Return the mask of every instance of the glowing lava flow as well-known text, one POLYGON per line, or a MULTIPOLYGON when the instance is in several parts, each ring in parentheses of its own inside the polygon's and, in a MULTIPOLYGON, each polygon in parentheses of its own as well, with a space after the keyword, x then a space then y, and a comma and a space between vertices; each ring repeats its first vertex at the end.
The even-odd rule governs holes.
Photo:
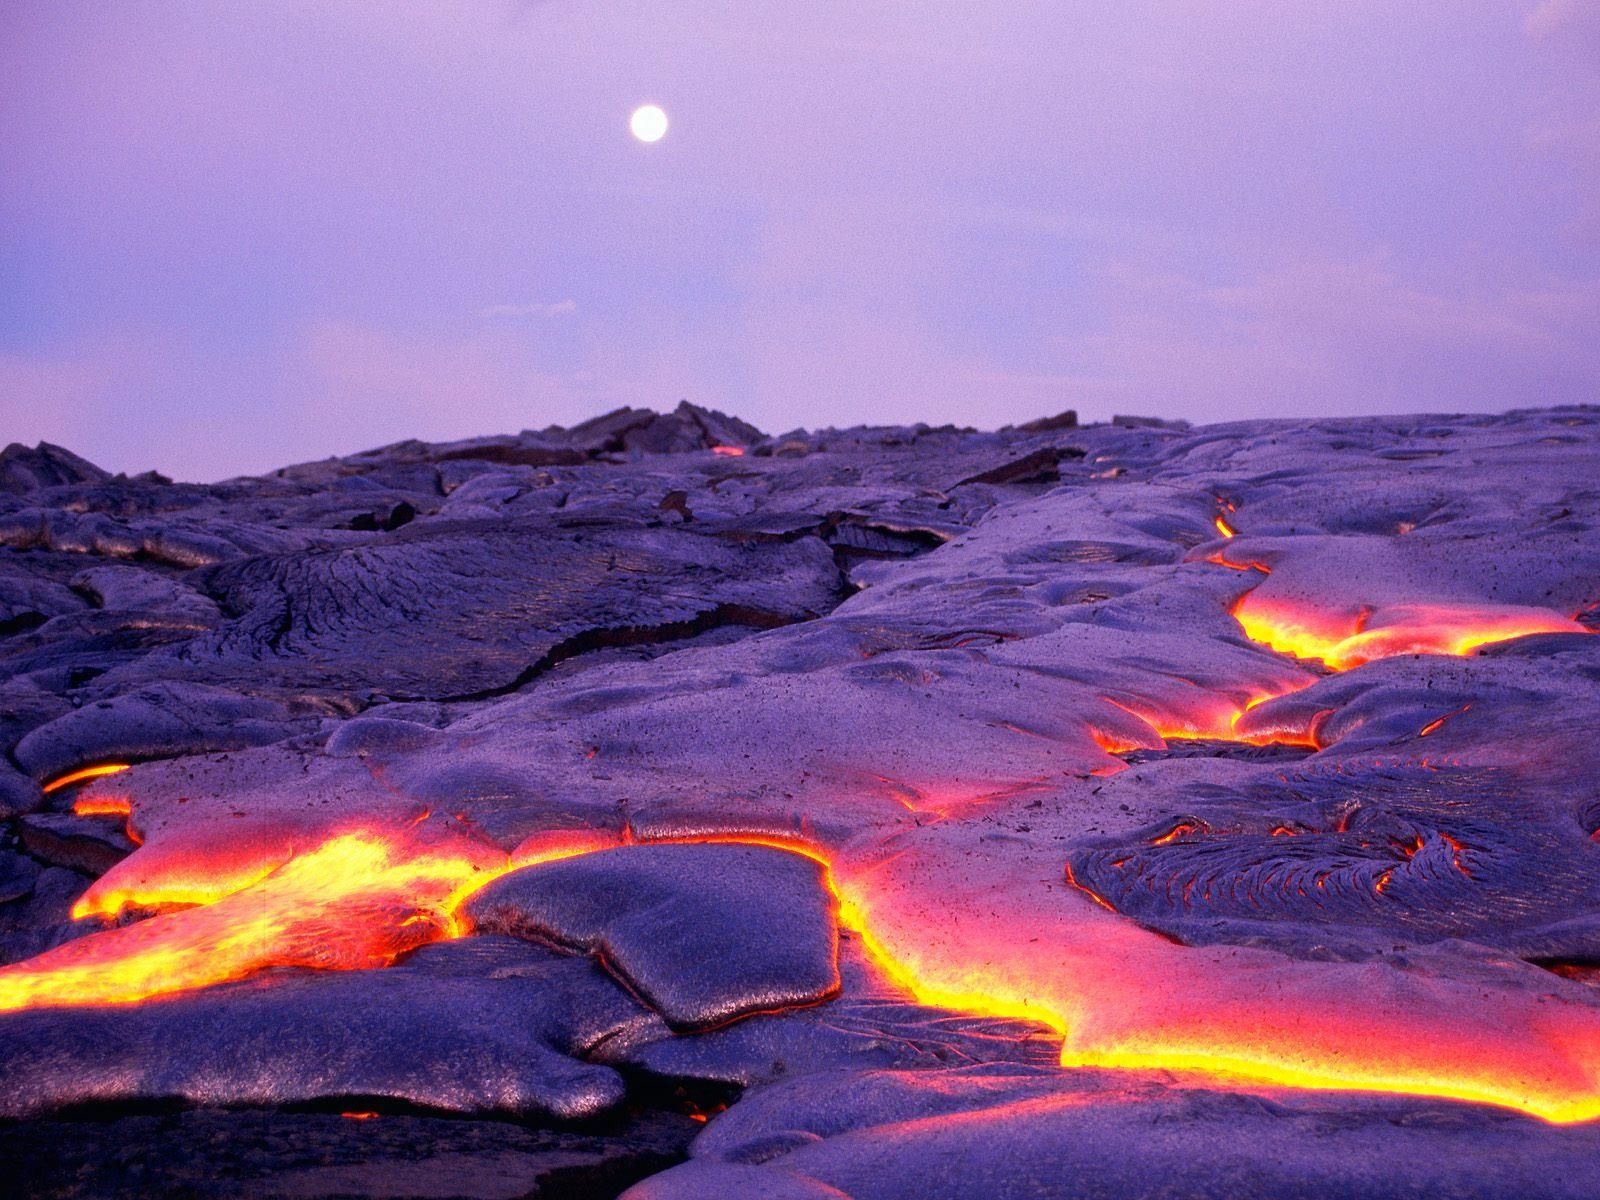
POLYGON ((82 768, 56 778, 42 785, 41 791, 46 795, 61 789, 80 782, 121 772, 129 769, 131 764, 121 763, 110 763, 82 768))
MULTIPOLYGON (((195 884, 200 868, 179 862, 177 879, 151 888, 169 904, 194 893, 205 897, 195 906, 80 938, 24 962, 0 969, 0 1011, 40 1006, 121 1004, 241 979, 273 966, 357 969, 387 966, 402 953, 432 941, 466 934, 457 911, 467 896, 510 869, 599 848, 599 836, 553 839, 546 845, 525 845, 513 856, 461 835, 421 838, 408 831, 361 830, 337 834, 255 878, 225 872, 208 884, 195 884)), ((118 911, 122 900, 113 892, 89 911, 118 911)))
POLYGON ((1600 1080, 1593 1065, 1600 1050, 1600 1012, 1581 1004, 1554 1004, 1543 988, 1484 987, 1480 980, 1425 977, 1376 963, 1306 963, 1247 948, 1187 947, 1170 943, 1109 912, 1065 905, 1044 886, 1018 905, 1003 908, 984 898, 986 870, 970 863, 956 880, 912 850, 857 872, 838 873, 842 916, 887 974, 924 1004, 1046 1024, 1062 1035, 1061 1066, 1177 1071, 1198 1076, 1196 1084, 1385 1092, 1456 1099, 1509 1107, 1561 1124, 1600 1117, 1600 1080))
POLYGON ((1431 604, 1394 605, 1350 617, 1339 614, 1300 610, 1250 592, 1234 607, 1234 614, 1246 636, 1277 651, 1304 659, 1318 659, 1334 670, 1346 670, 1376 659, 1405 654, 1467 655, 1479 647, 1535 634, 1588 632, 1581 624, 1548 610, 1528 606, 1431 604))
MULTIPOLYGON (((1600 1044, 1600 1014, 1579 1005, 1544 1005, 1545 995, 1441 979, 1422 980, 1376 964, 1304 963, 1253 950, 1179 947, 1113 914, 1062 902, 1060 889, 1027 889, 1013 908, 994 905, 984 869, 952 879, 937 855, 902 852, 868 867, 842 868, 813 847, 755 835, 681 839, 777 845, 823 862, 845 926, 855 931, 884 972, 925 1004, 1042 1022, 1062 1034, 1062 1065, 1186 1071, 1228 1084, 1393 1091, 1506 1105, 1559 1122, 1600 1116, 1600 1086, 1591 1063, 1600 1044)), ((244 978, 273 966, 356 969, 386 966, 417 945, 466 934, 458 908, 475 890, 512 868, 602 848, 617 839, 604 833, 552 834, 509 855, 451 831, 422 834, 405 829, 338 833, 249 886, 212 903, 88 936, 0 972, 0 1009, 126 1003, 244 978)))
MULTIPOLYGON (((1244 715, 1264 703, 1300 689, 1293 688, 1278 693, 1258 693, 1241 708, 1223 697, 1216 697, 1204 713, 1192 712, 1186 716, 1164 714, 1131 699, 1119 700, 1103 697, 1104 701, 1147 724, 1165 741, 1183 740, 1230 741, 1258 745, 1282 745, 1321 748, 1309 729, 1288 726, 1245 734, 1237 728, 1244 715)), ((1118 755, 1140 747, 1094 731, 1095 742, 1109 754, 1118 755)), ((1306 686, 1315 681, 1307 679, 1306 686)))
MULTIPOLYGON (((1266 591, 1275 580, 1257 587, 1239 599, 1231 611, 1247 638, 1277 651, 1303 660, 1318 660, 1332 670, 1343 671, 1377 659, 1407 654, 1466 656, 1479 647, 1535 634, 1591 632, 1578 621, 1541 607, 1490 603, 1464 604, 1446 601, 1337 607, 1287 601, 1266 591)), ((1273 567, 1256 560, 1236 561, 1231 544, 1203 560, 1231 569, 1273 575, 1273 567)), ((1239 533, 1227 520, 1236 507, 1224 502, 1226 513, 1215 516, 1213 524, 1222 538, 1232 543, 1239 533)))

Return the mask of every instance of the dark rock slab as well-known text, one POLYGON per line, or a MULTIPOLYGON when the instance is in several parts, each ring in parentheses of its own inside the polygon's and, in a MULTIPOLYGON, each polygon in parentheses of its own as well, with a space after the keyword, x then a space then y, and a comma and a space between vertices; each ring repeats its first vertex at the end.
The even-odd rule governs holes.
POLYGON ((285 1105, 319 1100, 388 1100, 444 1111, 574 1119, 593 1117, 621 1102, 625 1089, 615 1071, 580 1060, 599 1042, 653 1018, 589 959, 558 954, 511 938, 474 938, 426 946, 393 968, 361 971, 280 971, 245 982, 133 1005, 92 1008, 43 1008, 0 1014, 0 1062, 5 1063, 7 1086, 0 1096, 0 1117, 23 1118, 89 1104, 165 1100, 207 1105, 285 1105))
POLYGON ((680 636, 707 622, 771 626, 819 614, 835 604, 838 575, 831 556, 819 542, 744 546, 666 529, 563 530, 541 521, 414 524, 369 547, 247 559, 209 572, 206 587, 236 619, 146 666, 152 672, 228 678, 243 670, 288 685, 376 689, 393 695, 426 698, 473 696, 515 686, 553 662, 609 640, 680 636))
POLYGON ((1078 413, 1070 409, 1052 416, 1044 417, 1020 424, 1017 428, 1023 432, 1036 433, 1052 432, 1063 429, 1076 428, 1078 424, 1078 413))
POLYGON ((115 816, 79 816, 68 813, 38 813, 22 817, 18 823, 22 842, 30 855, 50 865, 93 876, 102 875, 134 851, 135 845, 126 834, 123 819, 115 816))
MULTIPOLYGON (((0 903, 0 965, 21 961, 94 931, 94 922, 73 922, 70 916, 70 909, 90 883, 87 877, 62 867, 46 867, 37 872, 27 893, 8 902, 0 903)), ((24 864, 20 869, 25 875, 29 868, 24 864)))
POLYGON ((669 844, 628 846, 531 867, 503 876, 470 900, 467 912, 481 930, 542 938, 592 951, 676 1029, 696 1029, 723 1024, 752 1013, 825 1000, 839 990, 834 917, 821 866, 803 855, 760 845, 669 844))
POLYGON ((43 795, 38 783, 7 765, 0 764, 0 821, 34 810, 43 805, 43 795))
POLYGON ((0 559, 0 637, 35 628, 55 616, 85 608, 85 601, 68 587, 47 578, 40 578, 23 569, 19 564, 0 559))
POLYGON ((314 728, 332 710, 312 699, 282 699, 248 695, 213 686, 184 682, 161 682, 84 705, 30 732, 19 741, 14 752, 17 762, 39 780, 47 780, 86 764, 216 752, 269 744, 314 728))
POLYGON ((687 1200, 691 1197, 887 1200, 968 1200, 972 1197, 1121 1200, 1346 1197, 1371 1200, 1448 1196, 1474 1200, 1519 1196, 1576 1200, 1593 1194, 1600 1130, 1593 1125, 1553 1126, 1518 1114, 1441 1102, 1282 1091, 1261 1095, 1182 1090, 1126 1074, 980 1067, 950 1071, 830 1073, 801 1077, 751 1094, 709 1126, 693 1148, 691 1161, 628 1190, 626 1200, 687 1200))
POLYGON ((40 873, 39 865, 28 857, 9 850, 0 850, 0 905, 24 898, 31 894, 40 873))
POLYGON ((99 608, 111 610, 130 610, 158 614, 169 619, 187 619, 197 629, 207 628, 220 621, 221 615, 214 601, 200 593, 180 578, 125 564, 112 564, 89 568, 77 573, 71 581, 75 591, 92 599, 99 608))
POLYGON ((110 473, 61 447, 47 442, 41 442, 31 449, 17 443, 10 443, 0 454, 0 492, 22 495, 43 489, 77 483, 103 481, 110 478, 110 473))
POLYGON ((286 1112, 201 1109, 180 1112, 21 1122, 0 1126, 0 1159, 6 1163, 6 1189, 34 1200, 144 1200, 156 1194, 202 1200, 303 1200, 334 1195, 351 1200, 513 1200, 525 1197, 606 1197, 682 1159, 690 1138, 703 1127, 684 1115, 657 1111, 585 1128, 543 1128, 508 1122, 441 1118, 394 1112, 286 1112))

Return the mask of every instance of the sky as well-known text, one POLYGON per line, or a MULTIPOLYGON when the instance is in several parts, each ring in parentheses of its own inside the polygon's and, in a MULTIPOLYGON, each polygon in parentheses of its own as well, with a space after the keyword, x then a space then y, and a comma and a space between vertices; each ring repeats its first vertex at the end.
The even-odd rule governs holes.
POLYGON ((624 404, 669 409, 682 399, 736 413, 766 430, 921 421, 995 427, 1074 407, 1086 421, 1128 412, 1210 421, 1273 416, 1469 411, 1600 400, 1600 0, 624 0, 269 0, 265 2, 6 0, 0 7, 0 442, 59 442, 108 468, 208 481, 415 437, 438 440, 572 423, 624 404), (658 103, 672 124, 654 145, 629 136, 630 112, 658 103))

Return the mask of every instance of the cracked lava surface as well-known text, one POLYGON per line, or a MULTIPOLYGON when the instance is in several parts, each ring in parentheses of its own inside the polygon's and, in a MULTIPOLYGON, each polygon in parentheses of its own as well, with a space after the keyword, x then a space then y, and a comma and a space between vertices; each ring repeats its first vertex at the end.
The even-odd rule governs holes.
POLYGON ((5 849, 0 849, 0 1139, 152 1110, 346 1112, 349 1132, 439 1111, 558 1135, 572 1121, 648 1130, 652 1151, 615 1179, 632 1196, 1025 1196, 1213 1194, 1592 1195, 1600 1188, 1600 640, 1600 410, 1230 425, 828 432, 777 442, 732 419, 687 406, 666 416, 626 410, 569 431, 437 446, 414 443, 210 487, 115 479, 56 448, 9 448, 0 464, 5 849), (676 1153, 642 1111, 688 1119, 676 1153))

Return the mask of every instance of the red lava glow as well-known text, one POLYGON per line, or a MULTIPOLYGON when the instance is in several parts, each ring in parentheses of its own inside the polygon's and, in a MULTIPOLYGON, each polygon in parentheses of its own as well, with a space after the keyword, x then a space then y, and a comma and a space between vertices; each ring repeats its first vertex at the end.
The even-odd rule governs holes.
MULTIPOLYGON (((1102 697, 1107 702, 1146 723, 1165 741, 1184 740, 1232 741, 1257 745, 1272 744, 1320 748, 1310 729, 1288 727, 1245 734, 1237 728, 1245 713, 1268 701, 1289 692, 1259 694, 1240 707, 1218 696, 1204 714, 1192 713, 1182 718, 1157 712, 1133 701, 1123 702, 1102 697)), ((1108 753, 1117 755, 1140 747, 1092 730, 1095 742, 1108 753)))
POLYGON ((1221 536, 1228 539, 1232 539, 1236 536, 1236 532, 1228 523, 1223 516, 1219 515, 1214 520, 1214 524, 1221 536))
POLYGON ((83 781, 121 772, 127 770, 132 765, 125 763, 110 763, 82 768, 54 779, 42 785, 42 792, 49 794, 61 789, 83 781))
POLYGON ((96 796, 78 798, 73 805, 74 815, 84 816, 101 815, 117 815, 126 817, 131 815, 131 802, 125 798, 121 797, 96 796))
POLYGON ((882 868, 839 878, 842 922, 856 931, 881 970, 923 1003, 982 1015, 1042 1022, 1062 1035, 1062 1066, 1175 1071, 1197 1076, 1196 1083, 1385 1092, 1458 1099, 1509 1107, 1561 1124, 1600 1117, 1600 1082, 1591 1063, 1600 1044, 1600 1021, 1585 1009, 1548 1010, 1541 995, 1511 992, 1486 994, 1479 986, 1449 980, 1386 976, 1361 964, 1293 963, 1244 949, 1209 950, 1178 946, 1097 909, 1094 919, 1068 918, 1041 887, 1036 906, 1004 911, 973 896, 944 897, 935 905, 894 872, 918 870, 906 854, 882 868))
POLYGON ((743 447, 732 445, 716 445, 712 447, 712 452, 717 456, 736 457, 744 456, 746 452, 743 447))
POLYGON ((1479 647, 1535 634, 1588 632, 1581 624, 1549 610, 1522 606, 1422 604, 1388 606, 1371 613, 1350 614, 1314 611, 1263 598, 1255 591, 1241 598, 1233 612, 1247 638, 1300 659, 1320 660, 1333 670, 1346 670, 1374 660, 1404 654, 1467 655, 1479 647))
POLYGON ((563 831, 531 838, 510 855, 465 835, 416 832, 414 825, 388 830, 357 830, 335 834, 301 854, 282 841, 221 857, 209 874, 207 856, 171 855, 157 879, 134 893, 115 885, 116 870, 99 881, 113 886, 84 895, 73 915, 113 915, 128 907, 186 907, 72 941, 27 961, 0 969, 0 1011, 39 1006, 122 1004, 245 978, 269 967, 360 969, 385 966, 420 944, 470 933, 458 911, 467 897, 493 879, 517 867, 593 851, 616 840, 599 834, 563 831))
MULTIPOLYGON (((1062 1065, 1183 1071, 1226 1084, 1392 1091, 1507 1105, 1558 1122, 1600 1116, 1600 1083, 1591 1064, 1600 1045, 1600 1022, 1585 1009, 1540 1009, 1541 996, 1495 995, 1445 979, 1414 979, 1358 964, 1294 963, 1257 951, 1192 949, 1171 944, 1106 911, 1073 909, 1042 887, 1015 912, 932 891, 910 852, 844 872, 817 848, 779 838, 731 835, 675 839, 770 845, 808 855, 824 865, 843 926, 855 931, 881 970, 924 1003, 980 1014, 1041 1021, 1063 1036, 1062 1065)), ((616 845, 616 836, 583 832, 540 835, 508 855, 470 837, 410 825, 337 833, 241 888, 204 905, 92 934, 0 971, 0 1010, 46 1006, 123 1004, 235 980, 275 967, 378 968, 422 944, 470 933, 459 911, 466 897, 512 868, 616 845)))
POLYGON ((1457 709, 1443 715, 1425 725, 1419 732, 1418 737, 1428 737, 1434 733, 1453 717, 1461 714, 1471 709, 1471 704, 1467 703, 1457 709))

